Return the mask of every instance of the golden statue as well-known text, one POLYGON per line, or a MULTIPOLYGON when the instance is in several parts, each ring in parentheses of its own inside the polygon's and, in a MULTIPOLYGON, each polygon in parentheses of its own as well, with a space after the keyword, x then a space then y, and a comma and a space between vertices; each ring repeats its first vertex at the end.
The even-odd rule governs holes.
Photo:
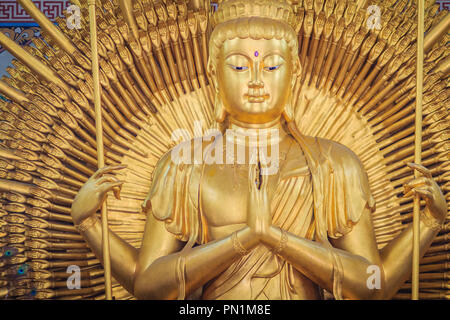
MULTIPOLYGON (((379 28, 369 28, 368 1, 304 1, 299 4, 283 0, 220 0, 216 12, 209 14, 209 2, 137 1, 101 1, 105 9, 98 15, 100 75, 106 166, 97 170, 92 107, 94 82, 89 73, 90 50, 82 39, 87 37, 85 29, 67 29, 61 21, 59 30, 47 23, 43 33, 52 48, 39 39, 35 41, 36 48, 19 49, 0 36, 0 43, 19 54, 7 83, 1 83, 0 89, 12 100, 1 107, 2 161, 0 188, 4 192, 1 210, 4 251, 13 255, 4 262, 3 276, 22 270, 28 275, 6 284, 8 296, 26 298, 102 298, 102 227, 96 213, 107 198, 111 265, 115 298, 164 299, 323 299, 329 292, 337 299, 378 299, 405 298, 406 293, 397 293, 411 274, 413 227, 410 221, 413 195, 423 200, 420 216, 420 257, 429 251, 421 270, 422 298, 448 298, 446 291, 439 291, 448 278, 436 263, 446 261, 444 239, 436 234, 448 231, 446 222, 448 197, 439 189, 448 190, 448 79, 448 55, 443 44, 449 16, 435 13, 437 8, 428 2, 426 28, 433 39, 426 42, 424 113, 424 166, 412 163, 414 101, 415 39, 407 33, 418 29, 414 19, 417 9, 413 1, 373 2, 384 15, 379 28), (62 269, 74 264, 83 267, 83 288, 75 290, 63 289, 54 280, 62 277, 62 269), (379 276, 375 287, 368 284, 372 272, 379 276), (184 140, 175 146, 174 136, 184 140), (413 179, 413 169, 422 175, 413 179), (203 134, 203 123, 210 130, 203 134)), ((34 12, 28 0, 20 1, 27 10, 34 12)), ((79 1, 84 13, 87 3, 79 1)))
MULTIPOLYGON (((261 0, 250 3, 240 0, 229 0, 220 4, 213 18, 216 25, 210 39, 208 70, 216 91, 214 116, 218 122, 228 121, 227 128, 236 134, 232 142, 243 144, 249 156, 252 142, 244 137, 253 135, 256 141, 264 140, 261 130, 275 129, 279 134, 276 141, 269 139, 272 144, 279 144, 280 162, 276 175, 261 174, 261 161, 239 165, 203 160, 203 164, 176 164, 169 151, 158 163, 154 173, 153 183, 145 205, 149 212, 141 248, 137 250, 115 235, 111 236, 112 275, 137 298, 164 299, 184 298, 201 288, 201 299, 317 299, 321 297, 320 287, 334 293, 335 297, 353 299, 390 298, 410 274, 412 247, 404 245, 411 237, 411 228, 407 229, 381 253, 377 249, 371 217, 374 201, 370 191, 366 174, 357 157, 347 148, 329 140, 302 136, 292 121, 292 92, 301 66, 298 54, 298 43, 294 15, 289 4, 279 1, 261 0), (367 287, 367 268, 372 265, 381 267, 383 280, 379 291, 367 287)), ((101 229, 97 219, 91 220, 108 191, 123 184, 111 174, 120 168, 111 166, 99 170, 81 189, 72 206, 72 214, 75 224, 83 226, 83 235, 97 257, 101 257, 101 229)), ((438 186, 430 177, 427 169, 419 167, 424 177, 410 181, 405 187, 427 199, 422 228, 421 247, 424 254, 437 231, 429 226, 443 224, 446 214, 446 202, 438 186)), ((201 143, 204 149, 224 150, 230 134, 228 130, 223 139, 217 138, 211 143, 199 138, 183 143, 192 144, 201 143)))

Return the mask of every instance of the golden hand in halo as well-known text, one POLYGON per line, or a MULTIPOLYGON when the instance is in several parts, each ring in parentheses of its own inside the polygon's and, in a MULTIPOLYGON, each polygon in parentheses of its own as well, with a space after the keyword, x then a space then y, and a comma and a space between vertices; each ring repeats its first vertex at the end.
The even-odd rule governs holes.
POLYGON ((407 163, 407 166, 420 172, 421 176, 410 181, 404 184, 404 193, 406 197, 414 195, 418 195, 421 199, 425 201, 425 207, 424 214, 430 218, 436 220, 438 224, 444 223, 447 215, 447 205, 443 194, 436 182, 432 177, 430 170, 421 165, 413 163, 407 163))
POLYGON ((75 225, 79 225, 84 220, 94 215, 98 211, 105 199, 108 192, 113 190, 117 199, 120 199, 120 189, 124 182, 120 180, 111 173, 127 167, 119 164, 118 166, 108 166, 98 169, 80 189, 72 204, 72 209, 71 214, 75 225))

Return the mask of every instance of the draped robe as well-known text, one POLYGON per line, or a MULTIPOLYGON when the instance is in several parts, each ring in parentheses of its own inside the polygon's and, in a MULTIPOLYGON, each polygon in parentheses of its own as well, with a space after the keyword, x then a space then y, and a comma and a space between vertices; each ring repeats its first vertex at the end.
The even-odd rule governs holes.
MULTIPOLYGON (((341 281, 343 270, 339 259, 332 249, 329 238, 338 238, 350 232, 354 224, 358 222, 365 207, 374 209, 375 203, 369 187, 367 175, 360 161, 352 151, 341 144, 325 139, 303 136, 294 128, 291 133, 303 152, 302 156, 306 158, 307 165, 300 168, 288 162, 280 168, 280 182, 271 205, 273 214, 273 224, 299 237, 321 242, 329 251, 330 257, 333 262, 333 293, 336 299, 341 299, 341 281)), ((165 222, 168 231, 187 243, 180 256, 186 255, 195 244, 203 244, 209 241, 206 220, 201 207, 201 192, 202 164, 176 164, 172 162, 169 151, 159 162, 156 168, 152 185, 148 198, 151 203, 152 212, 156 219, 165 222)), ((298 280, 303 276, 282 258, 263 245, 259 245, 248 254, 239 259, 204 287, 202 299, 234 299, 237 295, 241 299, 301 299, 304 282, 298 280)), ((181 262, 178 272, 178 279, 181 279, 179 298, 184 298, 184 267, 181 262)))

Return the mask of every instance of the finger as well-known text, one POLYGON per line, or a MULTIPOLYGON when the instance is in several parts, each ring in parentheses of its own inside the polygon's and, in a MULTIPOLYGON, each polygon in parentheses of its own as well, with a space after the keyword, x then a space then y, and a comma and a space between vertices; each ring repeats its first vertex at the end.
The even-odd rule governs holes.
POLYGON ((413 194, 411 189, 407 191, 404 191, 404 193, 403 197, 406 198, 411 197, 413 194))
POLYGON ((121 181, 118 178, 112 175, 104 175, 97 180, 96 184, 97 186, 102 184, 106 182, 116 182, 121 181))
POLYGON ((433 195, 432 188, 427 186, 425 187, 420 187, 412 188, 409 192, 404 195, 404 197, 406 197, 414 195, 418 193, 419 194, 428 194, 432 196, 433 195))
POLYGON ((416 170, 423 174, 425 177, 432 178, 432 175, 430 170, 421 165, 409 162, 406 165, 412 169, 416 170))
POLYGON ((254 165, 252 164, 257 164, 258 162, 258 150, 256 149, 250 149, 249 152, 249 164, 254 165))
POLYGON ((257 168, 258 170, 257 165, 253 164, 250 164, 249 167, 249 176, 248 180, 249 188, 249 192, 253 193, 253 192, 257 190, 255 181, 256 183, 257 168))
MULTIPOLYGON (((260 190, 267 191, 268 181, 269 176, 267 175, 263 175, 262 173, 260 177, 261 181, 261 185, 260 190)), ((263 172, 263 169, 261 169, 261 172, 263 172)))
POLYGON ((103 178, 117 178, 116 174, 103 174, 103 175, 98 177, 96 180, 97 182, 101 180, 103 178))
POLYGON ((428 177, 421 177, 419 178, 413 179, 404 184, 404 193, 405 193, 409 192, 412 188, 425 185, 430 187, 431 183, 428 177))
POLYGON ((258 154, 259 158, 259 161, 261 165, 261 167, 266 167, 269 161, 268 162, 268 158, 266 152, 262 151, 261 150, 258 154))
POLYGON ((97 170, 92 177, 97 178, 107 173, 114 172, 112 171, 120 170, 128 167, 126 166, 128 165, 118 165, 114 166, 106 166, 97 170))
POLYGON ((425 203, 429 203, 433 198, 433 195, 431 191, 427 189, 423 188, 418 188, 416 189, 412 189, 412 192, 413 194, 417 194, 427 202, 425 203))
POLYGON ((120 194, 123 184, 122 184, 117 187, 113 187, 112 190, 116 199, 119 200, 121 200, 120 194))
POLYGON ((120 181, 116 182, 111 182, 105 183, 101 185, 100 184, 99 190, 102 194, 105 193, 106 193, 116 187, 123 185, 124 181, 120 181))
POLYGON ((418 185, 411 188, 410 192, 414 190, 420 189, 427 190, 431 192, 433 191, 433 187, 431 185, 427 184, 420 184, 422 185, 418 185))
POLYGON ((125 165, 117 165, 115 166, 106 166, 102 168, 100 168, 95 174, 94 172, 93 178, 98 178, 104 175, 105 174, 110 173, 117 170, 121 170, 128 167, 125 165))
POLYGON ((261 175, 268 176, 269 168, 269 161, 267 155, 266 156, 265 152, 261 152, 260 155, 260 161, 261 175))

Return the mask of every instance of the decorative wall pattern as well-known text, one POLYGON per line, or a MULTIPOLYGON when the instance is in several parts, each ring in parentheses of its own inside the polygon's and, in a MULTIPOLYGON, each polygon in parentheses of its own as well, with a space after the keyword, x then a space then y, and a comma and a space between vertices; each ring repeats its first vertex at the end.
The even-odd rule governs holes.
POLYGON ((450 1, 448 0, 437 0, 436 3, 440 4, 439 12, 440 11, 445 9, 446 10, 450 10, 450 1))
MULTIPOLYGON (((0 26, 13 26, 17 25, 24 26, 37 26, 33 20, 18 3, 16 0, 2 0, 0 3, 0 26)), ((49 18, 53 21, 56 17, 61 16, 63 12, 69 4, 69 0, 34 0, 33 3, 49 18)))
MULTIPOLYGON (((0 31, 8 36, 20 45, 29 45, 32 39, 40 36, 40 28, 25 11, 16 0, 0 0, 0 31)), ((34 0, 33 2, 52 22, 58 16, 62 16, 64 11, 70 4, 69 0, 34 0)), ((0 46, 0 77, 3 75, 7 75, 5 71, 6 67, 11 65, 12 56, 8 53, 0 46)))
MULTIPOLYGON (((38 27, 28 27, 25 26, 21 27, 10 27, 0 28, 0 32, 1 32, 5 34, 12 39, 17 43, 21 45, 29 45, 34 37, 39 37, 40 35, 40 28, 38 27)), ((0 46, 0 54, 4 51, 6 50, 0 46)))

